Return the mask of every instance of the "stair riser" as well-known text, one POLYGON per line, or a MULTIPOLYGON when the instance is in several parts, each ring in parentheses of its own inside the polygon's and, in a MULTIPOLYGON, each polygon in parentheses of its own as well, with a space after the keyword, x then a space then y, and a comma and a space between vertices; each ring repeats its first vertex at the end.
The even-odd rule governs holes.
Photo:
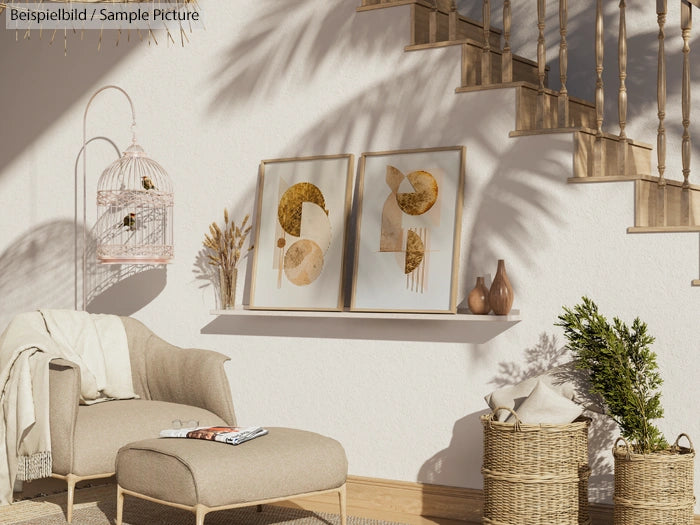
POLYGON ((653 227, 664 226, 668 227, 683 226, 700 226, 700 192, 696 189, 683 190, 680 186, 668 184, 661 188, 656 182, 640 180, 635 183, 636 204, 635 209, 635 227, 653 227), (666 222, 664 225, 661 211, 665 205, 666 212, 666 222))
POLYGON ((620 146, 617 141, 604 137, 599 144, 595 136, 588 133, 578 132, 575 143, 574 174, 575 178, 598 177, 620 177, 624 176, 631 177, 642 175, 649 175, 651 171, 651 153, 649 149, 627 143, 627 156, 624 173, 619 172, 619 161, 620 146), (595 158, 601 154, 603 159, 602 164, 595 158), (602 150, 600 154, 597 150, 598 146, 602 150), (596 166, 600 164, 600 169, 596 171, 596 166))
MULTIPOLYGON (((470 43, 462 44, 461 87, 471 87, 483 85, 482 75, 481 77, 483 49, 480 47, 470 43)), ((513 82, 523 81, 535 84, 539 83, 538 71, 536 65, 528 61, 525 61, 514 55, 513 60, 513 82)), ((495 51, 490 51, 491 63, 491 76, 490 83, 493 84, 502 82, 502 53, 495 51)), ((548 70, 545 75, 545 87, 548 83, 548 70)))
POLYGON ((538 125, 537 121, 539 98, 539 94, 537 90, 524 87, 519 90, 518 99, 516 130, 520 131, 566 127, 591 127, 595 122, 595 108, 577 101, 569 99, 569 124, 564 126, 559 120, 559 96, 550 92, 544 92, 544 122, 543 126, 538 125))
MULTIPOLYGON (((419 4, 412 4, 413 19, 412 36, 411 43, 415 45, 431 43, 431 14, 435 9, 419 4)), ((483 25, 477 22, 458 17, 458 22, 456 30, 456 39, 473 39, 483 44, 484 38, 483 25)), ((441 8, 436 14, 437 24, 437 30, 435 42, 450 41, 449 30, 449 6, 446 10, 441 8)), ((499 32, 491 30, 489 39, 491 47, 495 49, 500 49, 501 43, 501 37, 499 32)))

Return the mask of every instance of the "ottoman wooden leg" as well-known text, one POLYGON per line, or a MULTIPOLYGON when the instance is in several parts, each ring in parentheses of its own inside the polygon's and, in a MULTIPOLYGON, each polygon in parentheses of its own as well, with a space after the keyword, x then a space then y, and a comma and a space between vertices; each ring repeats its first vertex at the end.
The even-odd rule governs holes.
POLYGON ((116 525, 122 525, 123 513, 124 495, 123 490, 121 486, 117 485, 117 506, 116 510, 117 512, 116 521, 116 525))
MULTIPOLYGON (((346 498, 346 486, 344 483, 339 490, 339 499, 340 509, 341 525, 346 525, 347 521, 346 498)), ((119 523, 116 525, 120 525, 119 523)))

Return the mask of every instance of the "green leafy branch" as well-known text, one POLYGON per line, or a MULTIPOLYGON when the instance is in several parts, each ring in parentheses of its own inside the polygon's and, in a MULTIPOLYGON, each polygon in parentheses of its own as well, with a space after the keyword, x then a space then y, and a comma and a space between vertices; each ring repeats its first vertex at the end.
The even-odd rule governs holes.
POLYGON ((636 452, 647 453, 668 448, 668 444, 660 431, 651 421, 663 417, 663 409, 660 402, 662 379, 659 372, 655 353, 649 348, 655 339, 647 333, 647 325, 638 318, 634 319, 631 328, 615 316, 611 325, 599 311, 597 305, 589 298, 583 297, 582 302, 572 309, 565 307, 557 325, 562 327, 569 342, 568 346, 574 355, 577 369, 589 371, 592 393, 603 397, 607 414, 620 426, 622 436, 629 440, 636 452))

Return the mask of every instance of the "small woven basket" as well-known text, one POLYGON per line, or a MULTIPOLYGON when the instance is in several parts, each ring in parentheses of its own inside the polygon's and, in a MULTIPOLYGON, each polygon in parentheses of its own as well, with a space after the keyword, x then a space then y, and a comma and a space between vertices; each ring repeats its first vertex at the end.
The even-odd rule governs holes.
POLYGON ((695 454, 692 442, 687 434, 680 434, 675 443, 669 450, 645 454, 635 454, 625 439, 621 437, 617 439, 612 449, 614 458, 614 525, 692 525, 694 521, 694 460, 695 454), (683 436, 689 441, 689 447, 680 447, 679 442, 683 436))
POLYGON ((492 414, 481 416, 484 435, 484 452, 482 472, 484 480, 484 512, 483 523, 491 525, 589 525, 591 521, 588 512, 588 480, 590 473, 588 462, 588 430, 591 419, 581 417, 572 423, 560 425, 543 424, 539 425, 523 424, 513 410, 499 406, 492 414), (499 410, 509 410, 515 417, 516 423, 499 422, 494 419, 499 410))

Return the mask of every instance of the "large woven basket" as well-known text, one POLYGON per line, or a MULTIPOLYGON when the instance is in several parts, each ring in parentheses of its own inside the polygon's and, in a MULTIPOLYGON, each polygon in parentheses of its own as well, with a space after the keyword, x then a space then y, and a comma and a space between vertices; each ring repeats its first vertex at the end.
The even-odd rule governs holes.
POLYGON ((614 525, 692 525, 694 520, 694 447, 689 437, 685 434, 680 434, 675 443, 669 450, 647 454, 635 454, 624 438, 618 438, 613 446, 614 464, 614 525), (680 447, 679 442, 683 436, 689 441, 689 447, 680 447))
POLYGON ((556 425, 545 424, 539 425, 521 423, 515 412, 509 409, 499 407, 492 413, 481 417, 484 435, 484 452, 482 472, 484 480, 484 512, 483 523, 491 525, 587 525, 591 523, 588 513, 588 480, 590 473, 588 462, 588 429, 591 419, 580 418, 570 424, 556 425), (502 409, 511 411, 515 415, 516 423, 496 422, 495 415, 502 409))

